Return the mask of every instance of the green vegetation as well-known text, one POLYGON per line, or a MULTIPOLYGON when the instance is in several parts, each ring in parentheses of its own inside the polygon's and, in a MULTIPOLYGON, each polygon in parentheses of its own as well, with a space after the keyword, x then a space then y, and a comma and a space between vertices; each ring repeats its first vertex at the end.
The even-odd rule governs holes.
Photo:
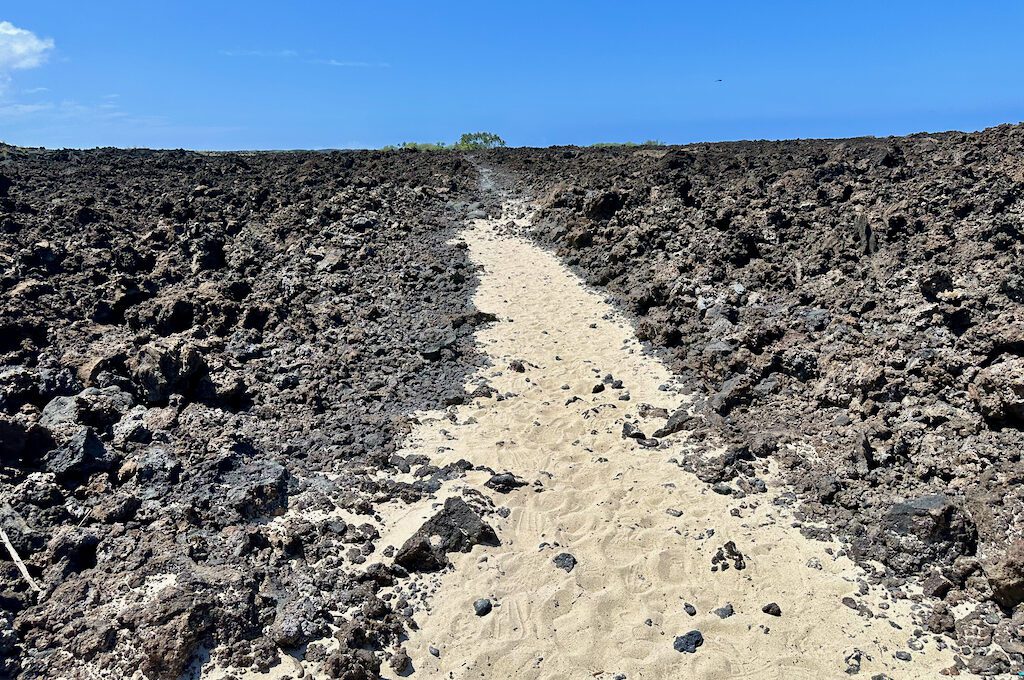
POLYGON ((486 132, 475 132, 471 133, 465 133, 460 137, 459 141, 452 144, 447 144, 443 142, 432 143, 412 142, 405 142, 399 145, 388 145, 381 149, 386 151, 401 150, 408 150, 426 152, 447 150, 470 151, 488 149, 506 146, 506 142, 497 134, 486 132))
POLYGON ((629 141, 625 142, 601 142, 592 144, 590 148, 609 148, 630 147, 653 146, 655 147, 666 146, 666 143, 658 140, 648 140, 641 143, 629 141))
POLYGON ((471 133, 464 133, 454 147, 460 150, 474 150, 489 149, 499 147, 505 147, 506 143, 501 137, 496 134, 487 132, 475 132, 471 133))
POLYGON ((411 142, 404 142, 399 145, 389 145, 381 148, 386 151, 400 150, 427 151, 438 151, 451 148, 443 142, 433 143, 411 142))

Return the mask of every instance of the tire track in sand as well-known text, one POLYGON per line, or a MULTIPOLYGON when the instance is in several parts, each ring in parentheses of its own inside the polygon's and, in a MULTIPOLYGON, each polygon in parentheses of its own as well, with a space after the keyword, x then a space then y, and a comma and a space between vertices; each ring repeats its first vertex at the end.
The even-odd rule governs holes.
POLYGON ((479 375, 507 399, 476 399, 449 412, 424 415, 402 453, 426 453, 437 466, 463 458, 540 483, 501 496, 483 487, 487 474, 476 472, 446 486, 446 493, 463 485, 488 494, 512 511, 507 518, 489 517, 504 545, 452 556, 455 568, 441 575, 428 609, 415 615, 419 628, 406 644, 418 677, 487 678, 790 678, 847 677, 845 657, 860 649, 863 678, 884 672, 895 678, 937 677, 939 668, 951 666, 951 654, 933 637, 909 662, 894 658, 912 635, 911 603, 874 590, 860 599, 876 613, 870 619, 841 604, 842 597, 855 594, 863 572, 841 554, 842 545, 808 541, 798 531, 788 510, 771 502, 785 489, 769 480, 769 492, 740 500, 720 495, 670 461, 695 444, 682 433, 664 440, 660 449, 646 449, 620 435, 626 419, 650 433, 664 421, 639 418, 640 404, 672 411, 687 399, 671 388, 672 374, 657 358, 644 354, 629 325, 602 297, 591 291, 555 257, 523 236, 530 223, 529 207, 509 202, 500 218, 473 220, 462 236, 482 273, 475 306, 499 319, 478 332, 478 345, 493 363, 479 375), (745 570, 711 571, 711 557, 729 539, 747 556, 745 570), (673 639, 696 628, 706 641, 693 655, 673 650, 673 639), (551 559, 562 551, 572 553, 579 563, 570 574, 555 567, 551 559), (489 596, 496 605, 487 617, 474 616, 473 601, 489 596), (607 373, 623 381, 623 389, 592 390, 607 373), (711 610, 731 602, 736 614, 721 620, 711 610), (760 610, 768 602, 778 602, 783 616, 773 618, 760 610), (512 360, 523 361, 525 373, 508 369, 512 360), (696 606, 695 617, 683 612, 684 601, 696 606))

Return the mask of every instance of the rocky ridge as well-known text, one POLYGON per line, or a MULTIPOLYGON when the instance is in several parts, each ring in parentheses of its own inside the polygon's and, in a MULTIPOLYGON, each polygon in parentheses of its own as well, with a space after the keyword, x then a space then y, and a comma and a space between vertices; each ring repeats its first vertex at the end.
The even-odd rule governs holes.
POLYGON ((266 669, 278 661, 278 648, 292 649, 336 631, 342 648, 324 663, 337 678, 377 678, 381 651, 403 631, 401 608, 376 596, 402 569, 360 567, 375 550, 376 531, 370 522, 379 503, 396 497, 411 502, 434 492, 450 469, 403 482, 394 480, 407 463, 392 456, 416 411, 462 400, 464 376, 477 360, 471 334, 483 319, 468 302, 476 279, 464 252, 448 243, 477 186, 475 170, 461 157, 362 152, 224 154, 142 151, 43 151, 3 147, 0 167, 0 524, 41 592, 24 579, 5 550, 0 561, 0 677, 53 677, 87 668, 126 677, 138 668, 150 678, 177 678, 203 649, 214 649, 225 664, 266 669))

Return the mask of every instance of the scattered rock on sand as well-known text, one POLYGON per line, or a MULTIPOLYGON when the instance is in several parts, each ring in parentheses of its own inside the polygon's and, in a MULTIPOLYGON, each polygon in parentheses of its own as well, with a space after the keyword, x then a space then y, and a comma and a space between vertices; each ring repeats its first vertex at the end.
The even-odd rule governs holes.
POLYGON ((780 617, 782 613, 780 606, 776 602, 772 602, 767 604, 762 607, 762 612, 775 617, 780 617))
POLYGON ((572 571, 578 563, 576 559, 571 553, 561 553, 553 558, 553 562, 555 566, 566 571, 568 573, 572 571))
POLYGON ((695 653, 698 648, 704 644, 704 638, 700 631, 692 630, 684 635, 676 637, 673 644, 673 648, 678 652, 695 653))
POLYGON ((492 603, 490 599, 486 598, 479 598, 474 603, 474 609, 476 616, 481 617, 485 616, 492 611, 492 603))
POLYGON ((632 423, 628 422, 625 422, 622 427, 622 437, 636 439, 638 440, 646 438, 646 435, 632 423))
POLYGON ((721 619, 729 618, 735 614, 735 611, 731 603, 727 603, 720 607, 713 610, 713 613, 721 619))
POLYGON ((527 482, 508 472, 494 474, 484 485, 500 493, 506 494, 516 489, 527 485, 527 482))
POLYGON ((733 541, 728 541, 718 550, 712 560, 712 571, 727 570, 731 566, 737 570, 742 570, 746 568, 745 558, 733 541))
POLYGON ((454 497, 446 501, 443 509, 425 523, 421 527, 413 536, 409 538, 396 555, 395 562, 411 572, 428 572, 441 570, 449 564, 446 554, 452 552, 467 552, 475 545, 499 546, 500 542, 492 527, 484 522, 477 513, 460 498, 454 497))

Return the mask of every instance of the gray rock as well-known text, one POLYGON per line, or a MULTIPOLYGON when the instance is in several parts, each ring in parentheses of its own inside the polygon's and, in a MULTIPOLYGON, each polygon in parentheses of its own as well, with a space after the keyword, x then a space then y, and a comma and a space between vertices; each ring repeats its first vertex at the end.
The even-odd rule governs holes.
POLYGON ((734 608, 731 603, 727 603, 720 607, 713 610, 713 613, 721 619, 729 618, 735 614, 734 608))
POLYGON ((553 558, 553 562, 555 566, 569 573, 574 569, 577 564, 576 558, 571 553, 561 553, 553 558))
POLYGON ((670 415, 665 425, 654 432, 653 436, 656 438, 662 438, 679 432, 686 428, 694 419, 686 407, 677 410, 670 415))
POLYGON ((983 563, 984 572, 992 589, 994 599, 1002 606, 1009 610, 1024 602, 1024 540, 1018 539, 1009 546, 1003 555, 988 560, 983 563))
POLYGON ((57 479, 65 482, 86 477, 92 473, 106 470, 110 468, 113 458, 108 452, 105 445, 91 428, 81 428, 65 442, 45 455, 45 468, 56 475, 57 479))
POLYGON ((676 637, 673 644, 673 648, 678 652, 685 653, 695 653, 699 647, 703 646, 704 638, 700 631, 693 630, 683 635, 676 637))

